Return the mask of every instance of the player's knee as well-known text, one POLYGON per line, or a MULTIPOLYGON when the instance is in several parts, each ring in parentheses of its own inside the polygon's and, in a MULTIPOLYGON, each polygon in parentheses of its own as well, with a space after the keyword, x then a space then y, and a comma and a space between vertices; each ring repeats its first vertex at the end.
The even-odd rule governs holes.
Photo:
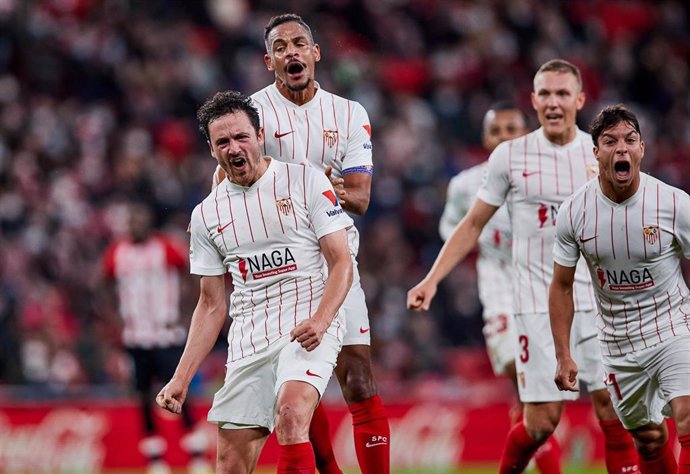
POLYGON ((276 423, 275 430, 280 444, 294 444, 308 440, 310 414, 307 408, 301 404, 291 402, 287 402, 278 406, 276 412, 276 423))
POLYGON ((634 437, 636 447, 641 456, 645 459, 656 457, 657 453, 667 441, 667 434, 661 425, 655 425, 636 429, 632 431, 633 439, 634 437))
POLYGON ((339 356, 336 372, 344 398, 348 404, 357 403, 373 397, 377 392, 371 369, 369 353, 369 347, 345 346, 339 356))
POLYGON ((236 452, 229 450, 218 450, 216 458, 216 468, 215 472, 218 474, 248 474, 253 471, 251 465, 243 457, 238 455, 236 452))
POLYGON ((591 393, 592 403, 597 419, 602 420, 611 420, 618 419, 608 391, 604 389, 605 390, 596 390, 591 393))

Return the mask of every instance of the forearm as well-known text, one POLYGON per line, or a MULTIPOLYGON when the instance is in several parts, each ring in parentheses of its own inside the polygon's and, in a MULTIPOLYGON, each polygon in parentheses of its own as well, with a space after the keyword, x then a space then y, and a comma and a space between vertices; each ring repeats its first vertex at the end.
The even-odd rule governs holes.
POLYGON ((224 303, 211 306, 200 301, 197 305, 194 311, 187 340, 183 354, 176 369, 174 377, 179 378, 186 384, 189 384, 205 358, 213 347, 222 328, 227 316, 227 308, 224 303))
POLYGON ((432 267, 427 274, 425 280, 437 284, 446 277, 451 270, 466 258, 475 246, 482 229, 466 217, 460 223, 443 246, 432 267))
POLYGON ((572 324, 574 316, 574 307, 572 291, 572 287, 566 288, 551 284, 549 298, 549 312, 552 334, 557 358, 570 357, 570 336, 572 324))
POLYGON ((346 195, 347 197, 344 203, 342 203, 342 207, 347 211, 359 215, 363 215, 368 208, 370 201, 370 190, 359 187, 345 187, 346 195))
POLYGON ((329 275, 326 282, 321 300, 315 312, 312 317, 327 323, 326 327, 330 326, 334 316, 342 304, 352 285, 353 273, 352 262, 348 254, 348 258, 340 259, 329 269, 329 275))

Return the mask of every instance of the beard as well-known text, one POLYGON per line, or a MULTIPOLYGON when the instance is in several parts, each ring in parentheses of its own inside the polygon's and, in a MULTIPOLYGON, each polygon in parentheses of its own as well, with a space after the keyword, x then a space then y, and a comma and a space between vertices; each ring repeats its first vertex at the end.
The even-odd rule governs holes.
POLYGON ((313 80, 311 78, 307 78, 303 83, 299 84, 290 84, 286 83, 287 88, 291 91, 294 92, 301 92, 307 89, 313 80))

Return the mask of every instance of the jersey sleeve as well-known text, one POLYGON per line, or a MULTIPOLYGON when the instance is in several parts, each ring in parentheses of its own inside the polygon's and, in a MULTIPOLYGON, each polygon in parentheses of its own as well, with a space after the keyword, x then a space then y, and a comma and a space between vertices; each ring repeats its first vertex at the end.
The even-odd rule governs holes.
POLYGON ((351 118, 348 131, 349 131, 347 148, 342 167, 342 175, 358 172, 372 174, 373 170, 372 148, 371 135, 371 127, 368 115, 363 106, 358 102, 348 102, 351 107, 351 118))
POLYGON ((565 267, 576 267, 580 255, 580 251, 575 232, 571 225, 570 213, 572 212, 572 199, 568 199, 560 208, 557 215, 556 226, 556 231, 553 250, 553 258, 556 263, 565 267))
POLYGON ((675 237, 685 258, 690 259, 690 196, 684 192, 680 192, 678 195, 678 208, 676 211, 677 220, 675 232, 675 237))
POLYGON ((226 270, 224 265, 222 256, 211 239, 207 227, 204 222, 201 210, 203 203, 195 208, 192 213, 190 227, 190 273, 205 276, 212 276, 224 274, 226 270))
POLYGON ((311 168, 304 167, 304 171, 306 174, 306 188, 309 218, 318 239, 333 232, 350 227, 353 223, 352 219, 345 212, 341 206, 339 201, 328 178, 322 173, 311 168))
POLYGON ((497 207, 503 205, 510 189, 510 180, 509 155, 508 150, 509 142, 503 142, 492 152, 489 158, 488 163, 487 173, 477 194, 477 197, 488 204, 497 207))
POLYGON ((459 222, 467 213, 469 209, 469 205, 466 194, 463 190, 464 186, 463 172, 451 179, 448 186, 446 203, 439 223, 439 232, 441 237, 444 241, 448 239, 459 222))

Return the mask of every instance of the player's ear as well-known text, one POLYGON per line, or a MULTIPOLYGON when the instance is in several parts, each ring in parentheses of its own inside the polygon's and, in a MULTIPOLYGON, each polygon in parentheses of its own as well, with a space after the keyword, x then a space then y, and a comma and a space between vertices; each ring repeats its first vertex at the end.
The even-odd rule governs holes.
POLYGON ((537 97, 535 92, 533 90, 530 95, 531 103, 532 107, 536 112, 538 109, 536 99, 537 97))
POLYGON ((215 153, 211 144, 209 140, 207 140, 207 144, 209 147, 210 153, 213 158, 216 159, 215 153))
POLYGON ((315 62, 319 62, 320 60, 320 47, 318 44, 314 44, 314 48, 313 46, 314 52, 315 62))
POLYGON ((257 139, 260 146, 263 147, 265 135, 263 126, 261 127, 258 132, 257 135, 257 139))
POLYGON ((586 97, 585 92, 581 91, 578 94, 577 100, 576 105, 577 103, 577 111, 581 110, 584 105, 586 101, 586 97))
POLYGON ((264 61, 266 66, 269 71, 273 71, 274 70, 271 57, 269 54, 265 54, 264 57, 264 61))

